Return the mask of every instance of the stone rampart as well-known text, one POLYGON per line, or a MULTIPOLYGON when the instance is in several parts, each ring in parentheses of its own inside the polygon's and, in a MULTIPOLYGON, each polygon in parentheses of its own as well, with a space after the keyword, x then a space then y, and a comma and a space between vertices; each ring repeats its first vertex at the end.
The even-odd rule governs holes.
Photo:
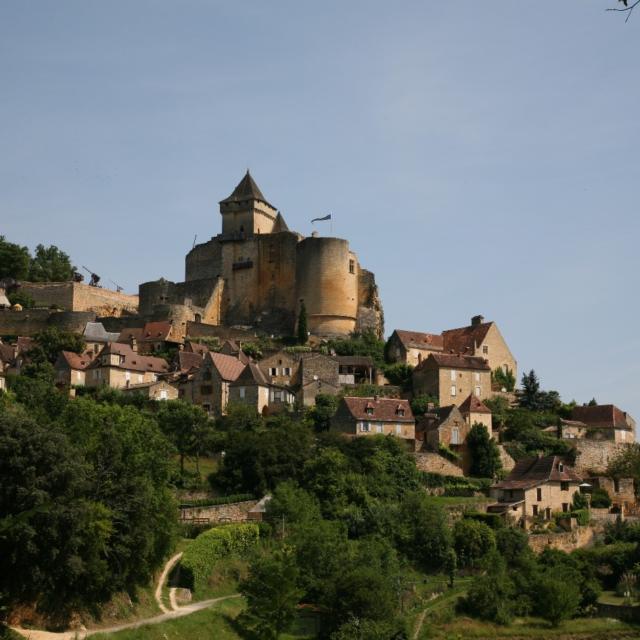
POLYGON ((606 473, 609 462, 630 445, 626 443, 618 443, 611 441, 600 441, 585 439, 577 439, 575 442, 575 461, 574 468, 577 474, 583 477, 591 475, 597 475, 606 473))
POLYGON ((55 327, 61 330, 80 333, 84 330, 86 323, 95 320, 96 314, 92 312, 59 312, 46 309, 26 309, 19 311, 0 309, 0 335, 9 336, 31 336, 50 327, 55 327))
POLYGON ((211 524, 230 522, 234 523, 247 521, 248 518, 247 513, 259 502, 256 500, 250 500, 241 502, 221 505, 197 507, 180 507, 180 517, 181 521, 188 522, 194 520, 202 521, 206 520, 211 524))

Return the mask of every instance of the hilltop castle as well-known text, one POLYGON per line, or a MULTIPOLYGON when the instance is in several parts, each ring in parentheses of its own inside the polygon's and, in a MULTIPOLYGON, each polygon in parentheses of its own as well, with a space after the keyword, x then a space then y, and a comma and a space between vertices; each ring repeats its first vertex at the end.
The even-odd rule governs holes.
POLYGON ((195 246, 186 256, 185 282, 175 283, 162 279, 141 284, 139 288, 139 311, 141 315, 156 316, 160 313, 166 317, 218 325, 258 328, 270 333, 293 334, 302 299, 308 315, 308 329, 314 335, 322 337, 341 336, 355 331, 372 330, 381 337, 383 333, 383 312, 373 274, 361 267, 347 240, 313 235, 307 238, 289 229, 281 213, 268 202, 248 171, 230 196, 221 201, 222 232, 207 242, 195 246))

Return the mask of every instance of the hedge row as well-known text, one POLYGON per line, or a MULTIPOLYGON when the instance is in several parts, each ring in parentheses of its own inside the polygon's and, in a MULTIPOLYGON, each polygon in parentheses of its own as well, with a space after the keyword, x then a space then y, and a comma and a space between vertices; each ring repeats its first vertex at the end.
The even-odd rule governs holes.
POLYGON ((179 504, 181 508, 214 506, 223 505, 253 500, 256 498, 253 494, 247 493, 249 494, 237 494, 226 496, 205 498, 188 501, 184 501, 179 504))
POLYGON ((446 495, 457 495, 455 493, 463 490, 487 492, 493 481, 486 478, 473 478, 457 476, 450 476, 427 472, 422 472, 422 482, 425 487, 430 488, 444 487, 446 495))
POLYGON ((187 548, 183 555, 180 566, 180 581, 183 586, 195 591, 206 586, 218 560, 233 554, 246 552, 257 544, 259 537, 259 527, 255 524, 231 524, 208 530, 198 536, 187 548))

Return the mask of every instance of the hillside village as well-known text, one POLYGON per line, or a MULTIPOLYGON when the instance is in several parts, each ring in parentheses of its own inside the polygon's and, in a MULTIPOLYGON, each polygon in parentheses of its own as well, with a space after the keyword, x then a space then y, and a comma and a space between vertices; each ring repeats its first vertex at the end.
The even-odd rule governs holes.
MULTIPOLYGON (((382 436, 393 440, 394 454, 408 457, 421 477, 423 494, 434 499, 460 497, 475 502, 469 517, 492 528, 511 527, 525 532, 529 547, 538 553, 551 549, 569 552, 594 546, 611 527, 640 522, 637 480, 621 462, 634 450, 636 421, 622 408, 606 402, 565 403, 555 391, 543 391, 534 372, 522 372, 496 320, 476 315, 454 327, 434 332, 435 327, 385 328, 381 297, 373 273, 363 268, 347 240, 314 234, 307 238, 289 229, 281 213, 266 198, 248 171, 229 196, 220 201, 222 231, 187 254, 184 282, 160 280, 140 284, 137 296, 101 287, 95 273, 88 284, 77 271, 67 281, 32 281, 7 276, 0 281, 0 391, 20 394, 20 380, 32 376, 46 351, 57 393, 69 401, 114 396, 124 406, 172 405, 197 407, 204 420, 228 430, 242 416, 268 426, 283 420, 305 419, 319 437, 336 437, 353 447, 369 446, 357 442, 382 436)), ((267 522, 272 515, 270 500, 284 509, 273 482, 227 481, 228 491, 249 490, 238 501, 225 501, 205 486, 182 487, 179 515, 182 526, 209 527, 226 523, 267 522)), ((212 457, 223 468, 235 460, 238 474, 249 463, 228 444, 224 448, 176 443, 184 473, 184 458, 212 457)))

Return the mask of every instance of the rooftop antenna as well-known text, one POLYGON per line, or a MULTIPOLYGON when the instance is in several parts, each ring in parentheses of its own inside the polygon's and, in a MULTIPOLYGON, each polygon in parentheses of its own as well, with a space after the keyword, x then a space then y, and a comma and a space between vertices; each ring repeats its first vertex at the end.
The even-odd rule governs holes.
POLYGON ((123 291, 123 287, 119 285, 114 281, 110 279, 110 282, 117 287, 116 288, 116 289, 118 293, 119 293, 123 291))
POLYGON ((197 234, 195 234, 194 237, 192 248, 193 249, 195 247, 197 238, 197 234))

